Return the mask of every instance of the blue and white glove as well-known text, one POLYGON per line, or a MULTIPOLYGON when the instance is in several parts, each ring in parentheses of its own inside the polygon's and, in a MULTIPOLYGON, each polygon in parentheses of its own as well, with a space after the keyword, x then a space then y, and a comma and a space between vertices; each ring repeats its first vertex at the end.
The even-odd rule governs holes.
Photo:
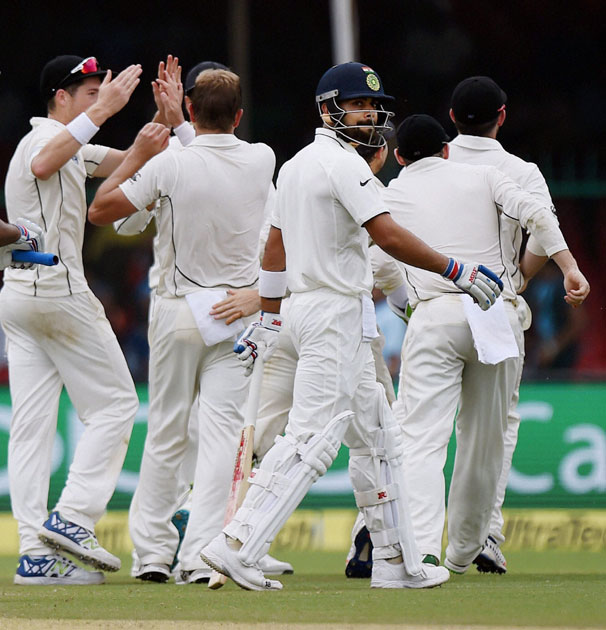
POLYGON ((493 305, 503 289, 503 284, 496 274, 483 265, 479 265, 474 263, 461 263, 451 258, 446 269, 442 275, 453 282, 460 289, 469 294, 482 310, 487 310, 493 305))
POLYGON ((16 227, 19 228, 21 235, 18 240, 5 246, 0 249, 0 268, 3 269, 9 266, 14 268, 23 269, 29 269, 33 267, 35 263, 30 263, 16 262, 12 260, 12 250, 19 250, 41 252, 45 251, 44 233, 41 227, 34 223, 24 218, 19 218, 16 227))
POLYGON ((234 345, 234 352, 237 353, 240 360, 246 371, 246 376, 250 376, 253 370, 254 362, 259 354, 262 354, 264 362, 268 360, 274 352, 278 342, 278 334, 282 328, 283 322, 282 318, 280 314, 268 313, 261 311, 260 321, 252 323, 248 327, 236 341, 234 345))

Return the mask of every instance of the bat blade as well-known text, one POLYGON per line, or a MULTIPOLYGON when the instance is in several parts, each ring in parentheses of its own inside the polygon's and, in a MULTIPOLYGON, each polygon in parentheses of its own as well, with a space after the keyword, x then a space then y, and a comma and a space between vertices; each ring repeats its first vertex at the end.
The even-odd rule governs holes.
MULTIPOLYGON (((231 486, 225 514, 224 525, 228 524, 232 519, 243 501, 249 486, 248 479, 251 473, 254 442, 254 433, 261 389, 264 362, 261 354, 255 361, 244 418, 244 425, 241 431, 239 444, 237 450, 231 486)), ((215 590, 220 588, 227 582, 227 577, 213 570, 208 584, 209 588, 215 590)))

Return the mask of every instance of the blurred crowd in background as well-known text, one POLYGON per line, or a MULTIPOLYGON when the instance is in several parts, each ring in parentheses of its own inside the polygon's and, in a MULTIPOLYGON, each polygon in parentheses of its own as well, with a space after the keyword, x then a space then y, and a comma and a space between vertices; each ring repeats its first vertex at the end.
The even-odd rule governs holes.
MULTIPOLYGON (((533 280, 525 296, 533 309, 533 324, 527 335, 526 380, 606 380, 606 282, 600 270, 606 267, 606 119, 602 111, 606 98, 603 64, 606 35, 606 4, 598 0, 580 0, 574 4, 516 0, 500 5, 479 0, 376 0, 358 5, 360 59, 379 71, 387 92, 396 96, 396 123, 411 113, 431 113, 454 135, 448 115, 450 93, 465 76, 484 74, 493 77, 508 94, 507 121, 498 138, 507 150, 537 163, 548 181, 564 234, 593 290, 583 309, 571 309, 564 304, 560 273, 550 264, 533 280)), ((106 124, 93 142, 125 149, 154 112, 151 86, 159 61, 169 53, 178 55, 185 71, 206 58, 226 63, 244 77, 246 123, 238 133, 247 140, 267 142, 276 151, 278 166, 309 141, 318 122, 313 96, 317 80, 332 62, 329 5, 322 0, 303 3, 278 0, 212 0, 188 6, 175 3, 167 14, 166 4, 150 0, 142 13, 139 6, 109 2, 96 6, 93 12, 73 0, 65 0, 57 7, 2 3, 0 22, 4 25, 0 67, 0 177, 3 183, 10 158, 20 138, 29 130, 29 117, 45 114, 38 92, 39 73, 47 60, 58 54, 96 55, 103 67, 120 70, 132 62, 144 65, 143 79, 126 109, 106 124), (246 62, 235 63, 237 46, 247 46, 246 62)), ((112 229, 87 226, 83 256, 91 288, 102 301, 136 381, 147 379, 147 271, 151 262, 152 226, 141 237, 116 237, 112 229)), ((387 336, 386 355, 393 374, 397 376, 403 326, 387 309, 376 295, 379 322, 387 336)), ((391 157, 380 177, 386 182, 398 173, 398 166, 391 157)), ((6 367, 0 369, 0 381, 6 382, 6 367)), ((5 199, 0 190, 0 217, 5 199)))

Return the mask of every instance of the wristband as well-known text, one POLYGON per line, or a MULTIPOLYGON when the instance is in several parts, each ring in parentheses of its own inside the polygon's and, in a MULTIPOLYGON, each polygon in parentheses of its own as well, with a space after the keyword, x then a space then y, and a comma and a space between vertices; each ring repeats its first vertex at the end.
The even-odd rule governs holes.
POLYGON ((78 142, 82 145, 86 145, 99 130, 99 129, 91 120, 86 113, 82 113, 69 123, 66 127, 67 130, 74 138, 78 142))
POLYGON ((185 121, 177 127, 173 128, 173 132, 180 142, 182 146, 188 146, 195 137, 195 131, 192 125, 185 121))
POLYGON ((283 320, 279 313, 273 313, 261 311, 260 322, 261 326, 268 329, 278 332, 282 329, 283 320))
POLYGON ((441 275, 454 282, 459 278, 463 270, 463 266, 458 262, 452 258, 450 258, 446 269, 441 275))
POLYGON ((268 271, 261 269, 259 275, 259 296, 263 298, 275 299, 276 298, 281 298, 285 295, 287 287, 287 271, 282 271, 278 272, 268 271))

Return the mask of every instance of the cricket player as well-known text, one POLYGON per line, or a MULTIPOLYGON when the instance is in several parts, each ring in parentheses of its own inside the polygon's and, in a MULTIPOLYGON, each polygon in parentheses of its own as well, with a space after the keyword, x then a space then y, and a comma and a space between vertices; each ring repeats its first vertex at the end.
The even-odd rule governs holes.
MULTIPOLYGON (((534 196, 555 213, 553 203, 545 180, 537 166, 507 152, 496 138, 505 121, 507 97, 504 91, 489 77, 476 76, 467 78, 458 84, 452 94, 450 115, 459 134, 449 144, 449 161, 494 166, 507 175, 525 190, 534 196)), ((517 385, 513 394, 509 410, 505 437, 503 467, 498 483, 496 500, 492 515, 489 533, 482 551, 474 561, 480 572, 506 573, 506 561, 499 547, 504 541, 502 508, 514 451, 516 446, 520 419, 517 409, 520 382, 524 363, 524 340, 522 335, 518 366, 517 385)), ((524 331, 529 328, 531 321, 530 309, 520 293, 528 281, 548 259, 536 238, 531 233, 526 248, 523 274, 520 269, 520 254, 523 230, 518 222, 504 216, 501 222, 502 234, 503 257, 517 296, 512 303, 517 312, 524 331)), ((586 292, 576 295, 570 306, 577 306, 588 296, 589 284, 583 286, 586 292)))
POLYGON ((14 581, 19 584, 98 584, 104 581, 103 572, 83 570, 54 550, 62 550, 101 570, 118 571, 121 561, 100 546, 93 531, 115 489, 126 452, 138 401, 127 364, 101 305, 87 285, 82 264, 82 243, 87 210, 84 184, 87 176, 106 177, 120 164, 126 153, 88 143, 102 124, 125 106, 139 81, 141 66, 131 65, 113 80, 111 71, 102 70, 94 57, 63 55, 48 61, 41 74, 41 92, 49 116, 31 119, 32 130, 21 140, 9 165, 5 188, 8 217, 12 221, 21 216, 43 227, 48 249, 59 256, 59 265, 52 267, 37 266, 27 271, 6 269, 0 300, 0 318, 7 340, 12 416, 9 443, 8 466, 13 514, 19 523, 20 559, 14 581), (65 488, 49 517, 47 509, 48 491, 60 393, 64 386, 85 428, 76 445, 65 488))
POLYGON ((350 472, 354 493, 374 542, 374 562, 371 586, 379 588, 425 588, 439 585, 450 577, 444 567, 423 565, 408 520, 406 498, 401 482, 402 445, 401 430, 393 418, 382 385, 378 385, 369 341, 378 334, 371 297, 372 277, 368 254, 368 235, 393 256, 446 275, 465 291, 472 291, 483 308, 489 308, 499 294, 498 277, 474 264, 463 265, 432 250, 390 218, 368 164, 357 154, 353 144, 385 145, 384 135, 390 115, 382 106, 392 98, 385 94, 378 74, 367 65, 352 62, 331 67, 321 78, 315 94, 323 126, 316 130, 315 140, 282 167, 277 182, 278 197, 263 261, 259 289, 263 308, 261 319, 244 332, 236 348, 245 366, 249 369, 259 351, 270 356, 281 328, 280 299, 290 288, 289 324, 299 358, 295 378, 293 403, 284 437, 280 437, 251 476, 251 487, 233 520, 201 553, 203 560, 245 589, 274 590, 282 588, 281 582, 265 578, 257 562, 310 487, 333 462, 342 441, 350 447, 350 472))
POLYGON ((410 512, 417 544, 425 562, 437 564, 441 555, 445 488, 443 470, 454 418, 458 408, 456 424, 457 451, 448 502, 448 544, 444 565, 453 572, 464 573, 481 551, 487 535, 503 460, 504 434, 509 406, 519 379, 518 368, 523 339, 522 326, 515 307, 516 293, 502 246, 502 223, 505 216, 527 228, 562 270, 568 299, 575 300, 587 284, 566 244, 549 205, 521 190, 517 184, 494 167, 457 164, 448 161, 448 137, 439 123, 429 116, 419 115, 408 117, 398 128, 396 158, 405 167, 384 191, 383 199, 398 224, 405 225, 438 250, 465 260, 480 258, 501 277, 504 286, 501 298, 488 313, 483 313, 439 277, 408 264, 404 264, 413 311, 404 340, 399 390, 394 412, 404 430, 404 471, 409 491, 410 512))
MULTIPOLYGON (((158 78, 154 83, 154 99, 159 110, 152 121, 163 124, 179 134, 170 139, 168 148, 177 150, 190 144, 195 137, 195 128, 190 121, 183 127, 184 120, 181 105, 183 92, 185 100, 186 109, 188 109, 198 75, 205 70, 214 69, 229 70, 225 65, 214 61, 204 61, 197 64, 187 73, 183 88, 179 89, 181 68, 178 64, 178 58, 168 54, 166 62, 160 62, 158 70, 158 78)), ((191 485, 195 475, 198 447, 198 399, 195 400, 190 413, 188 442, 186 452, 178 472, 177 503, 178 509, 171 519, 178 531, 181 541, 184 535, 191 508, 191 485)), ((128 235, 141 233, 155 216, 155 207, 161 203, 157 201, 152 212, 146 208, 114 222, 114 227, 119 234, 128 235)), ((204 583, 210 581, 211 569, 197 560, 198 568, 186 571, 181 569, 181 563, 177 561, 180 547, 172 563, 172 573, 177 583, 182 584, 204 583)), ((161 272, 160 261, 163 257, 157 253, 160 234, 156 233, 153 243, 154 249, 154 262, 149 272, 150 300, 150 330, 154 303, 161 272)), ((257 289, 229 289, 228 294, 241 296, 238 299, 240 306, 245 306, 247 311, 246 315, 256 315, 260 309, 257 289), (251 300, 242 298, 246 293, 255 295, 257 299, 251 300)), ((290 563, 279 561, 268 554, 262 558, 262 563, 267 574, 274 575, 294 572, 290 563)), ((141 572, 141 563, 135 551, 130 575, 137 577, 141 572)), ((133 521, 137 519, 138 500, 136 495, 131 503, 129 518, 133 521)), ((217 510, 223 509, 222 498, 217 510)), ((270 184, 270 196, 274 187, 270 184)))
POLYGON ((232 348, 243 321, 229 327, 207 315, 211 305, 225 297, 227 289, 255 286, 259 275, 258 240, 276 159, 268 145, 242 142, 234 134, 242 115, 239 77, 227 70, 213 69, 200 73, 188 103, 188 111, 197 136, 182 150, 161 152, 168 143, 168 128, 152 122, 143 128, 123 165, 99 188, 88 215, 93 223, 105 224, 161 201, 155 217, 159 238, 160 277, 150 329, 150 401, 147 436, 136 495, 137 511, 130 523, 131 536, 142 565, 138 578, 164 583, 168 579, 179 536, 170 521, 177 501, 177 472, 187 447, 190 409, 199 395, 198 433, 199 440, 190 516, 180 553, 181 571, 195 571, 204 567, 198 551, 222 528, 248 387, 248 383, 232 348))

